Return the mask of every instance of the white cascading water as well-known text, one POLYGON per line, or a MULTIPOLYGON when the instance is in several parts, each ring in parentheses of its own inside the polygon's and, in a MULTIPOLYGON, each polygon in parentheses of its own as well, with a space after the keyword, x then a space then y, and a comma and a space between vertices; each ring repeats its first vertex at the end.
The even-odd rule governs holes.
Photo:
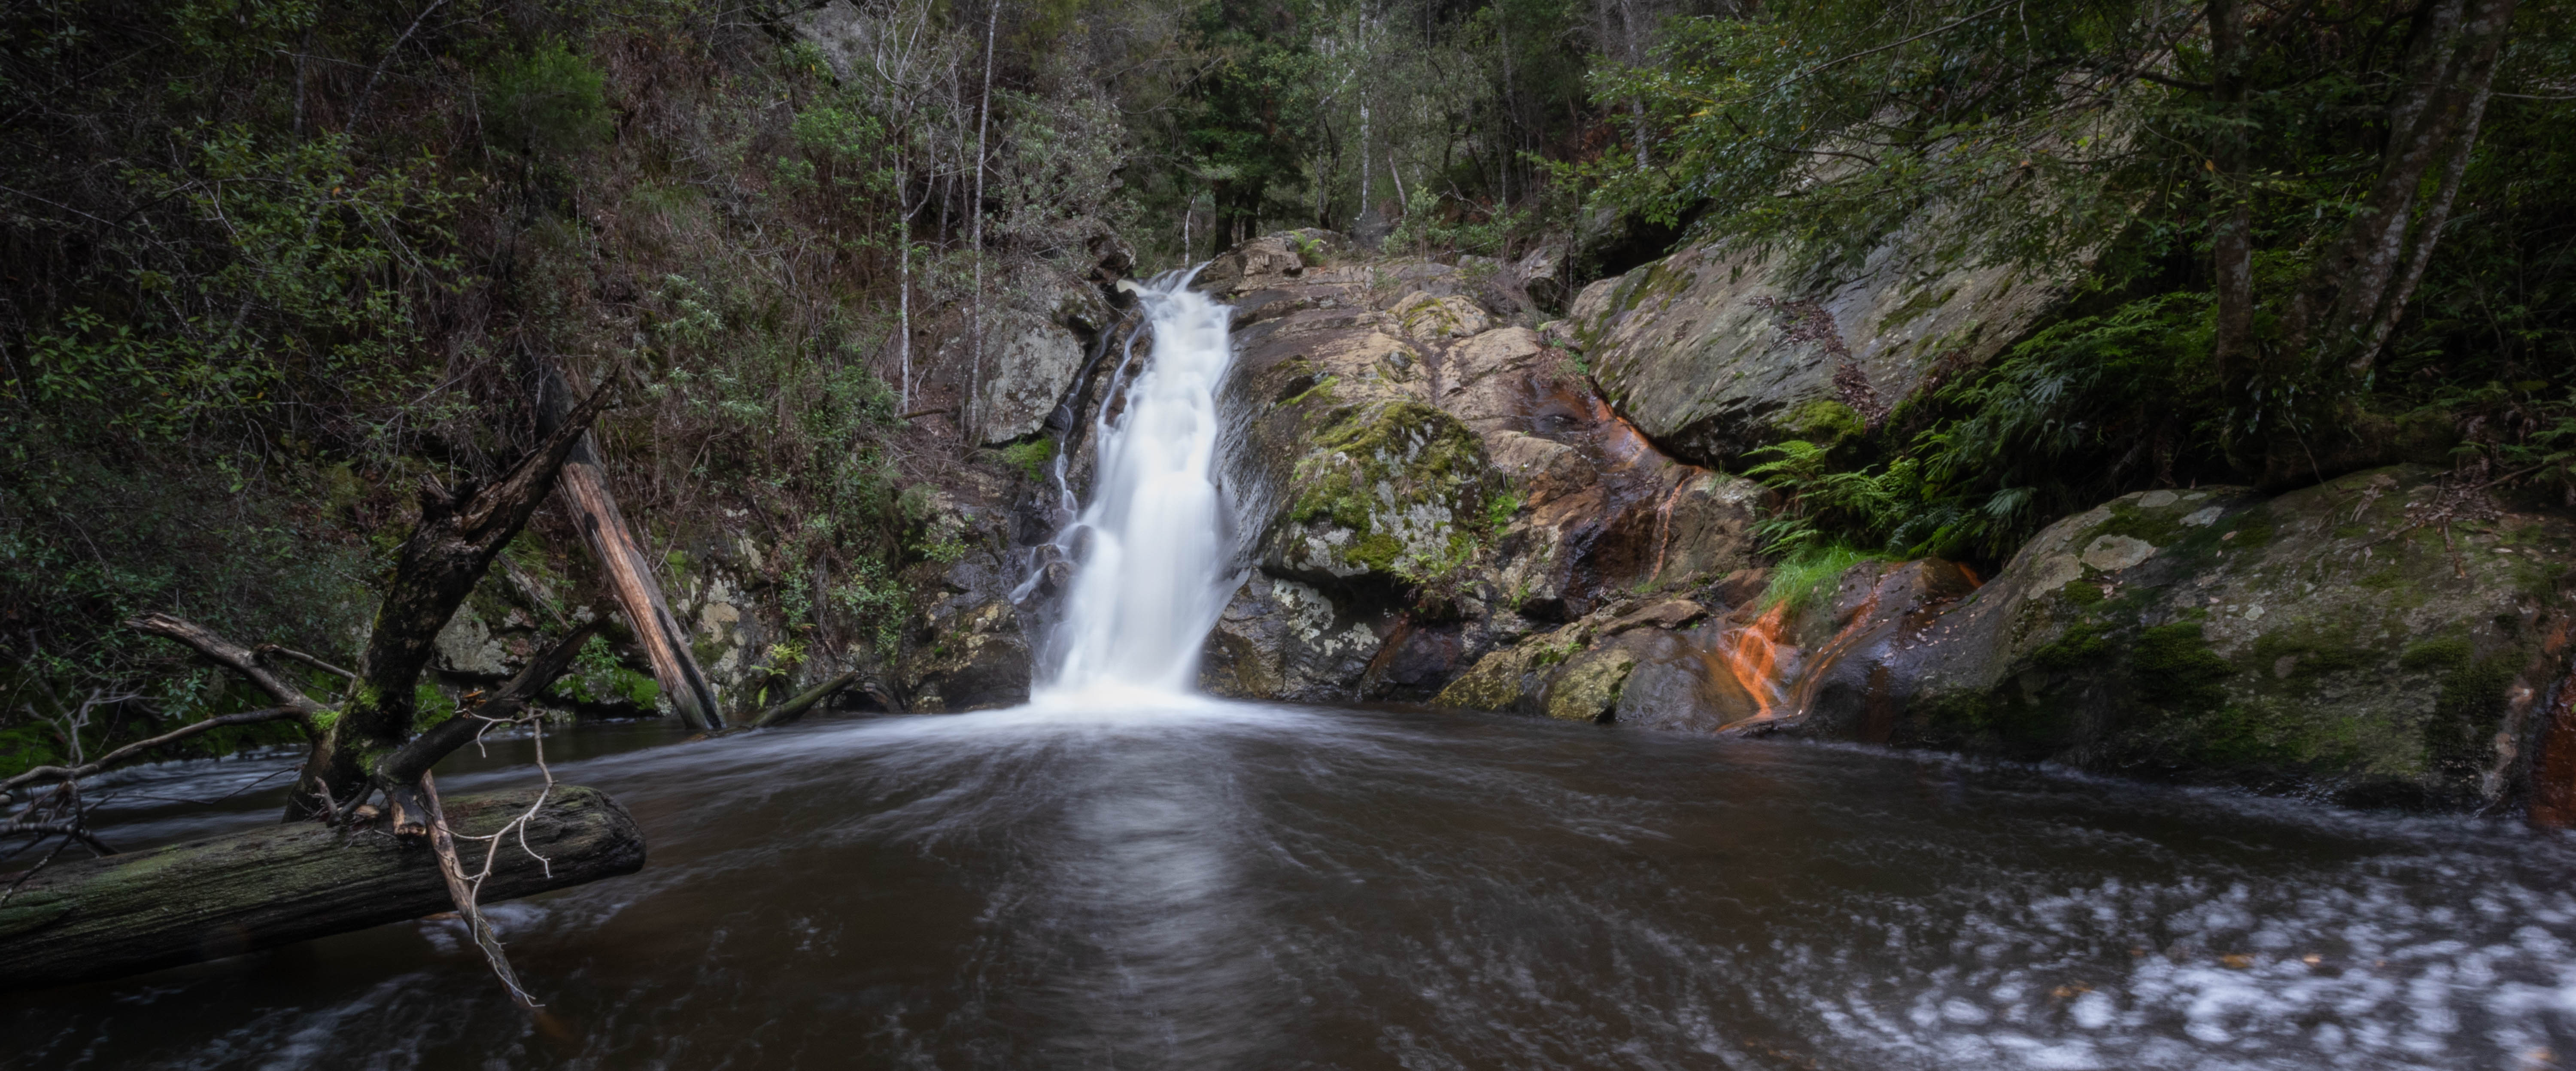
POLYGON ((1166 698, 1193 692, 1200 649, 1231 593, 1233 550, 1225 504, 1215 474, 1222 428, 1217 396, 1231 362, 1229 308, 1187 288, 1192 272, 1173 272, 1140 290, 1151 328, 1150 364, 1126 389, 1124 411, 1112 422, 1105 414, 1096 421, 1097 458, 1092 498, 1055 541, 1074 555, 1074 571, 1054 638, 1054 673, 1036 688, 1039 701, 1098 700, 1107 693, 1166 698))

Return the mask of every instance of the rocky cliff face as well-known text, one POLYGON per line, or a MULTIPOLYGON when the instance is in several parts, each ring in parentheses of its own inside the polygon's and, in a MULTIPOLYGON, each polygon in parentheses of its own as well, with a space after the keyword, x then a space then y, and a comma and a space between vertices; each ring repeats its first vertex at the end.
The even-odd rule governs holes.
POLYGON ((1210 270, 1238 310, 1244 484, 1267 488, 1247 514, 1257 552, 1252 575, 1209 644, 1208 686, 1221 694, 1302 699, 1427 698, 1440 705, 1699 732, 1770 733, 1976 751, 2116 771, 2459 810, 2515 806, 2576 819, 2576 718, 2569 631, 2576 616, 2576 526, 2562 513, 2519 510, 2423 466, 2373 470, 2274 498, 2237 487, 2134 493, 2051 526, 1989 583, 1949 561, 1864 562, 1812 606, 1777 605, 1748 534, 1765 492, 1663 452, 1715 458, 1797 433, 1804 419, 1858 420, 1919 384, 1934 362, 1984 360, 2043 316, 2056 283, 1887 259, 1825 299, 1803 302, 1751 265, 1695 250, 1584 291, 1573 321, 1534 328, 1511 280, 1432 264, 1337 264, 1327 235, 1309 234, 1254 242, 1210 270))
POLYGON ((1546 341, 1505 270, 1491 264, 1371 263, 1345 260, 1335 235, 1303 232, 1256 240, 1218 260, 1202 278, 1236 307, 1237 365, 1229 395, 1243 422, 1230 478, 1242 505, 1253 572, 1208 644, 1205 684, 1220 695, 1297 699, 1429 699, 1482 656, 1646 591, 1687 589, 1750 564, 1756 486, 1668 459, 1602 402, 1571 355, 1546 341))
MULTIPOLYGON (((1634 347, 1659 328, 1642 300, 1596 323, 1590 370, 1569 344, 1585 333, 1538 319, 1509 267, 1359 260, 1323 231, 1248 242, 1208 267, 1200 282, 1234 305, 1237 359, 1225 400, 1236 429, 1224 476, 1237 506, 1246 577, 1204 649, 1203 687, 1220 696, 1314 701, 1397 700, 1679 731, 1776 734, 1960 750, 2385 803, 2475 809, 2526 805, 2557 822, 2576 818, 2576 689, 2569 672, 2576 603, 2576 525, 2561 513, 2520 510, 2428 467, 2378 469, 2273 498, 2242 488, 2165 489, 2130 495, 2049 527, 1989 581, 1943 560, 1863 562, 1811 605, 1779 602, 1750 532, 1770 498, 1754 483, 1675 459, 1657 445, 1688 426, 1689 391, 1636 376, 1697 374, 1634 347), (1648 392, 1613 406, 1617 382, 1648 392)), ((1066 567, 1034 551, 1063 519, 1057 487, 1024 472, 906 496, 906 511, 928 553, 901 577, 917 608, 884 682, 888 702, 920 710, 970 710, 1024 699, 1038 631, 1066 567)), ((995 397, 1027 396, 1004 435, 1062 443, 1072 488, 1086 485, 1090 423, 1136 366, 1103 305, 1082 361, 1029 364, 995 397)), ((1890 323, 1922 329, 1850 349, 1882 361, 1892 391, 1942 337, 1963 354, 2025 328, 2040 298, 2016 280, 1913 275, 1897 283, 1942 299, 1890 323)), ((760 564, 714 547, 674 599, 700 627, 711 672, 741 686, 762 671, 765 613, 736 599, 760 564)), ((1832 347, 1785 335, 1777 318, 1746 321, 1774 336, 1725 359, 1765 365, 1809 402, 1832 401, 1832 347)), ((1676 318, 1701 324, 1719 276, 1689 253, 1642 276, 1699 280, 1665 295, 1676 318)), ((455 641, 461 659, 508 645, 510 621, 455 641)), ((1742 288, 1717 303, 1772 316, 1742 288)), ((1637 276, 1586 292, 1593 310, 1637 276)))
POLYGON ((2054 304, 2075 274, 2048 277, 1910 252, 1899 235, 1875 250, 1848 276, 1820 282, 1800 277, 1780 258, 1699 246, 1583 288, 1569 312, 1572 342, 1582 350, 1606 395, 1638 429, 1678 457, 1700 464, 1723 464, 1749 450, 1786 439, 1830 437, 1838 427, 1872 424, 1945 365, 1980 365, 2022 335, 2054 304))

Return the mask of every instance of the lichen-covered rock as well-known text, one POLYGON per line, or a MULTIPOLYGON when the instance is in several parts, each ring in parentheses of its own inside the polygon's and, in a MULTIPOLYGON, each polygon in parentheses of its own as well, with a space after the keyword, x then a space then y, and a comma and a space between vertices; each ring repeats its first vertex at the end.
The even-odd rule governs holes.
POLYGON ((1365 622, 1343 619, 1330 598, 1314 587, 1256 572, 1228 604, 1202 653, 1201 686, 1210 693, 1233 698, 1344 702, 1355 697, 1356 686, 1380 645, 1380 636, 1365 622))
POLYGON ((1942 360, 1982 363, 2022 334, 2056 301, 2072 274, 2039 275, 2022 268, 1976 265, 1909 251, 1900 235, 1873 251, 1855 273, 1829 286, 1811 287, 1792 277, 1784 260, 1699 246, 1584 288, 1567 314, 1603 391, 1639 429, 1683 461, 1720 465, 1754 448, 1791 437, 1809 437, 1828 406, 1844 421, 1904 399, 1942 360), (1859 374, 1836 375, 1847 364, 1859 374))
POLYGON ((1020 572, 1010 557, 1010 520, 1001 486, 980 481, 956 488, 921 486, 908 490, 901 500, 917 546, 926 558, 905 570, 902 581, 918 602, 894 682, 904 704, 914 711, 933 712, 985 709, 1025 702, 1030 694, 1033 653, 1022 615, 1010 597, 1020 572))
POLYGON ((1509 273, 1493 263, 1341 263, 1336 242, 1286 234, 1237 248, 1202 276, 1233 304, 1238 359, 1226 401, 1241 432, 1225 467, 1262 577, 1315 592, 1333 608, 1329 631, 1338 652, 1371 635, 1369 650, 1312 664, 1303 676, 1281 668, 1300 662, 1289 631, 1241 624, 1258 593, 1249 586, 1206 653, 1210 685, 1227 694, 1429 699, 1497 649, 1510 649, 1533 629, 1587 616, 1634 590, 1689 588, 1753 564, 1752 526, 1765 493, 1749 481, 1673 463, 1596 396, 1580 365, 1529 327, 1520 303, 1496 292, 1509 273))
POLYGON ((2332 793, 2349 800, 2479 808, 2524 792, 2539 728, 2535 705, 2567 674, 2576 528, 2565 516, 2515 512, 2426 468, 2404 466, 2361 473, 2269 500, 2232 487, 2138 492, 2055 524, 2031 541, 1992 583, 1926 613, 1938 592, 1894 614, 1869 610, 1844 628, 1867 631, 1812 674, 1840 682, 1814 691, 1798 730, 1816 735, 1969 748, 2103 769, 2171 774, 2332 793))
POLYGON ((994 288, 994 296, 977 307, 982 317, 981 362, 975 360, 977 341, 973 317, 962 313, 947 318, 927 364, 963 393, 971 391, 973 403, 962 416, 968 440, 979 445, 1004 445, 1038 433, 1068 393, 1089 359, 1093 342, 1110 322, 1110 307, 1097 286, 1053 265, 1035 264, 1014 273, 994 288))
POLYGON ((1549 680, 1540 706, 1548 717, 1560 720, 1594 722, 1606 721, 1619 702, 1621 689, 1639 659, 1623 645, 1611 645, 1581 652, 1567 661, 1549 680))
POLYGON ((1399 320, 1407 334, 1415 338, 1434 342, 1480 335, 1493 326, 1493 318, 1475 299, 1462 295, 1436 296, 1424 291, 1415 291, 1397 302, 1389 311, 1399 320))
POLYGON ((1330 581, 1369 576, 1400 584, 1412 578, 1437 575, 1462 565, 1476 550, 1476 520, 1492 485, 1480 442, 1455 419, 1427 405, 1407 399, 1333 409, 1324 415, 1282 493, 1288 508, 1264 542, 1263 566, 1277 575, 1330 581))

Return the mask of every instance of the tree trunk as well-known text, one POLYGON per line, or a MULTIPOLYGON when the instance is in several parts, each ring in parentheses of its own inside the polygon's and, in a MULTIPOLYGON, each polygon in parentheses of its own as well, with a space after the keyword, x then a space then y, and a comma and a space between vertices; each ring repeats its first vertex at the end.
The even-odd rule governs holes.
POLYGON ((411 739, 417 715, 416 686, 433 653, 435 638, 509 541, 516 536, 555 482, 555 476, 608 398, 604 389, 571 409, 562 422, 498 481, 486 486, 470 482, 451 490, 424 480, 419 523, 397 551, 349 701, 314 747, 287 807, 287 821, 310 818, 335 810, 372 789, 377 766, 411 739))
POLYGON ((2221 127, 2210 148, 2210 165, 2218 198, 2218 222, 2213 235, 2215 323, 2213 358, 2232 417, 2222 437, 2241 468, 2256 466, 2265 446, 2259 390, 2263 360, 2253 336, 2254 314, 2251 256, 2252 204, 2246 175, 2248 136, 2241 126, 2249 64, 2243 6, 2238 0, 2212 0, 2205 6, 2210 39, 2212 99, 2221 116, 2221 127))
MULTIPOLYGON (((409 919, 452 908, 451 895, 425 837, 396 837, 377 827, 338 830, 319 823, 299 823, 42 868, 27 877, 0 904, 0 988, 25 989, 118 977, 409 919)), ((593 788, 557 785, 525 827, 528 854, 515 834, 505 839, 479 900, 489 903, 635 872, 644 864, 645 845, 632 817, 609 796, 593 788)), ((490 836, 537 803, 535 789, 446 800, 444 812, 459 836, 490 836)), ((488 842, 466 842, 461 849, 468 867, 479 869, 488 842)))
MULTIPOLYGON (((574 519, 596 555, 614 597, 626 615, 646 653, 660 689, 689 728, 702 731, 723 727, 722 714, 712 687, 697 664, 685 631, 670 611, 647 558, 618 509, 589 435, 585 433, 576 443, 561 472, 557 500, 574 519)), ((541 371, 540 428, 549 434, 571 392, 558 370, 548 362, 541 371)))
POLYGON ((2400 83, 2389 105, 2388 140, 2374 184, 2338 242, 2316 261, 2285 317, 2285 349, 2312 356, 2312 370, 2343 382, 2330 395, 2346 394, 2372 366, 2385 336, 2372 330, 2381 321, 2394 325, 2408 296, 2399 285, 2410 265, 2430 257, 2458 186, 2449 173, 2452 160, 2464 169, 2489 95, 2495 61, 2516 4, 2515 0, 2435 0, 2421 12, 2400 83), (2445 173, 2432 201, 2420 201, 2425 179, 2439 167, 2445 173))

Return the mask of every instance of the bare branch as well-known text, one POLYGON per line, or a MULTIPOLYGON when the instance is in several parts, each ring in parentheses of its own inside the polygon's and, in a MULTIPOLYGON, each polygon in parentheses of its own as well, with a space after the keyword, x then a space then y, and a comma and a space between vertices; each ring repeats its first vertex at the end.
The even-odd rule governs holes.
POLYGON ((0 836, 23 835, 48 836, 61 836, 77 840, 99 855, 116 854, 116 850, 85 829, 71 823, 55 822, 0 822, 0 836))
POLYGON ((306 718, 308 711, 279 707, 212 717, 185 725, 165 734, 130 744, 110 752, 96 761, 73 767, 39 766, 0 782, 0 792, 12 791, 22 785, 48 780, 75 780, 88 777, 158 747, 177 742, 218 728, 306 718))
POLYGON ((325 708, 298 688, 260 664, 253 651, 234 643, 195 623, 167 614, 154 612, 126 621, 128 628, 178 641, 240 675, 267 693, 282 706, 306 714, 321 713, 325 708))
POLYGON ((275 644, 263 644, 254 649, 256 653, 263 655, 274 655, 303 663, 311 667, 354 681, 359 676, 353 671, 342 668, 309 654, 275 644))

